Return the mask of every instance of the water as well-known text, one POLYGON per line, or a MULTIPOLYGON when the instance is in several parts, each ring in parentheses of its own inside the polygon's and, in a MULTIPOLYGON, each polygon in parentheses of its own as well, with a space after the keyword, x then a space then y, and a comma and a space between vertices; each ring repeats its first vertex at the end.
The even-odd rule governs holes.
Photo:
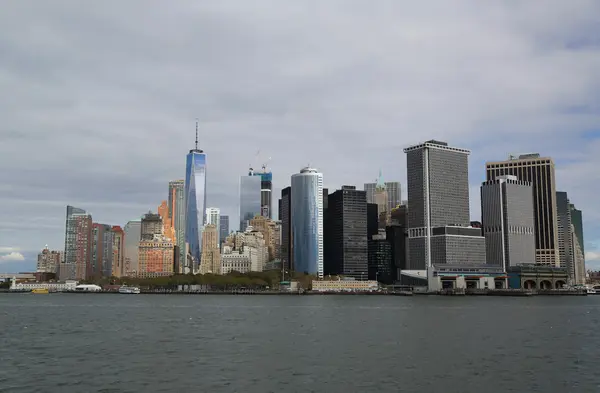
POLYGON ((0 294, 0 391, 13 392, 410 392, 600 392, 599 362, 600 358, 600 296, 576 297, 493 298, 481 297, 289 296, 224 296, 21 294, 0 294))

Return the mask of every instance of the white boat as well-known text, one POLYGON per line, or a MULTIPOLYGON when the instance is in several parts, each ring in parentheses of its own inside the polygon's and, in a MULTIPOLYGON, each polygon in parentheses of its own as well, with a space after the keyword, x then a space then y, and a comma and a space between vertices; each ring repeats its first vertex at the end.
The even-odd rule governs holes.
POLYGON ((593 295, 597 294, 597 293, 596 289, 592 286, 586 286, 586 291, 588 295, 593 295))
POLYGON ((121 286, 119 289, 119 293, 124 294, 140 294, 140 289, 136 287, 121 286))

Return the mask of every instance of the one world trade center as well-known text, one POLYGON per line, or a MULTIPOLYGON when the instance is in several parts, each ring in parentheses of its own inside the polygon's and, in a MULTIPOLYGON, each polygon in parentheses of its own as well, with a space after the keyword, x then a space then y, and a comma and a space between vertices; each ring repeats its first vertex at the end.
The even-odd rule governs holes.
POLYGON ((200 264, 201 257, 202 235, 203 228, 205 224, 206 194, 206 155, 202 150, 198 149, 198 122, 196 122, 196 133, 195 148, 189 151, 186 160, 185 195, 185 215, 186 219, 185 240, 189 247, 189 252, 192 258, 192 267, 185 261, 181 261, 185 267, 184 272, 196 272, 200 264))

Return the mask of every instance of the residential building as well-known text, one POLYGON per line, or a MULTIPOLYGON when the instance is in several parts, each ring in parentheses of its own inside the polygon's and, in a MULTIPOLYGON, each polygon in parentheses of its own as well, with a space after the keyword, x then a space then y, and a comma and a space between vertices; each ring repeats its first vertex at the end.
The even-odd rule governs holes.
POLYGON ((291 188, 289 186, 281 190, 281 197, 279 205, 279 218, 281 222, 281 258, 284 270, 290 271, 293 267, 292 239, 291 228, 291 188))
POLYGON ((185 190, 185 180, 175 180, 169 182, 169 199, 168 203, 169 207, 169 216, 174 227, 175 239, 179 254, 177 259, 179 262, 177 268, 176 273, 183 273, 187 254, 186 253, 185 223, 186 211, 186 207, 184 202, 185 190))
POLYGON ((460 266, 485 266, 485 241, 480 229, 470 228, 468 169, 468 150, 449 146, 446 142, 432 140, 404 149, 407 156, 408 202, 409 246, 408 270, 427 270, 431 289, 433 271, 437 265, 460 266))
POLYGON ((291 176, 291 224, 293 261, 294 271, 323 276, 323 174, 313 168, 305 167, 298 173, 291 176))
POLYGON ((128 222, 124 228, 124 238, 125 240, 124 253, 123 276, 128 277, 132 277, 136 276, 139 270, 138 257, 139 245, 141 238, 141 221, 139 219, 128 222))
POLYGON ((198 148, 198 123, 196 123, 196 137, 195 148, 189 151, 186 160, 185 195, 184 200, 186 205, 185 210, 186 229, 185 232, 185 241, 189 245, 189 249, 192 259, 192 266, 185 266, 186 271, 196 271, 200 263, 202 239, 202 229, 205 223, 206 197, 206 172, 207 158, 205 153, 198 148))
POLYGON ((225 215, 221 215, 219 219, 219 240, 220 244, 223 243, 229 234, 229 216, 225 215))
POLYGON ((85 279, 85 269, 89 261, 91 250, 91 235, 92 217, 85 210, 68 205, 66 209, 65 242, 64 263, 61 263, 59 270, 59 277, 61 280, 80 279, 85 279))
POLYGON ((160 234, 155 234, 152 240, 144 239, 139 242, 139 269, 136 275, 141 278, 152 278, 164 276, 171 276, 174 272, 174 261, 176 249, 174 245, 173 241, 160 234))
POLYGON ((354 186, 342 186, 342 188, 329 195, 326 221, 325 248, 325 258, 324 275, 341 275, 358 279, 366 279, 368 272, 367 211, 366 192, 357 190, 354 186))
POLYGON ((513 175, 522 181, 531 182, 533 191, 534 215, 536 246, 536 264, 558 267, 561 265, 559 248, 555 172, 555 165, 552 159, 548 157, 541 157, 536 153, 532 154, 521 155, 517 158, 512 156, 507 161, 490 162, 486 163, 486 172, 487 180, 495 180, 498 176, 507 175, 513 175))
POLYGON ((240 177, 240 209, 239 220, 240 218, 239 231, 244 232, 249 223, 250 220, 256 216, 261 214, 261 176, 255 176, 252 168, 250 168, 248 175, 240 177))
POLYGON ((113 226, 112 229, 112 276, 117 277, 123 276, 124 267, 125 249, 125 233, 120 226, 113 226))
POLYGON ((91 262, 86 273, 86 279, 105 277, 110 277, 112 274, 113 239, 112 226, 105 224, 93 223, 92 230, 92 249, 91 262))
POLYGON ((62 251, 50 250, 49 249, 47 244, 42 251, 38 254, 37 261, 37 265, 36 272, 41 273, 50 273, 57 274, 59 271, 59 267, 62 261, 63 253, 62 251))
POLYGON ((202 255, 200 267, 200 274, 221 274, 221 259, 218 240, 218 232, 217 227, 213 224, 208 224, 204 226, 203 234, 202 255))
POLYGON ((530 182, 522 181, 512 175, 502 175, 493 180, 483 182, 481 189, 481 201, 482 223, 471 222, 472 227, 482 227, 486 243, 486 254, 487 264, 498 266, 506 271, 508 267, 529 264, 535 264, 535 231, 533 197, 533 190, 530 182))
POLYGON ((206 216, 205 221, 207 225, 210 224, 215 226, 217 233, 217 245, 221 244, 220 243, 220 209, 215 207, 208 207, 206 210, 206 216))

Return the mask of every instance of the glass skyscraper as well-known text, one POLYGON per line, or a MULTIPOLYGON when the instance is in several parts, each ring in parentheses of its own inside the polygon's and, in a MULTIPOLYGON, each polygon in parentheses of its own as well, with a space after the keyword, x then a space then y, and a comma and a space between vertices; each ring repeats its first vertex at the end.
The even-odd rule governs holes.
POLYGON ((175 273, 183 273, 183 266, 186 260, 186 250, 185 243, 186 245, 185 232, 185 213, 186 213, 184 201, 184 193, 185 185, 184 180, 169 181, 169 217, 171 218, 173 227, 174 227, 176 244, 178 248, 179 257, 178 258, 178 271, 175 273))
POLYGON ((323 175, 315 169, 306 167, 297 174, 292 175, 291 182, 291 218, 292 248, 295 272, 305 272, 323 277, 323 175))
POLYGON ((185 266, 185 268, 189 268, 196 271, 201 259, 202 231, 205 224, 206 196, 206 154, 197 148, 197 139, 196 142, 196 149, 190 150, 186 160, 185 197, 185 218, 186 222, 185 239, 189 246, 189 251, 192 257, 193 266, 185 266))
POLYGON ((239 217, 240 221, 239 230, 243 232, 249 224, 249 221, 257 215, 261 215, 261 177, 254 174, 251 170, 247 176, 241 176, 240 181, 240 212, 239 217))

